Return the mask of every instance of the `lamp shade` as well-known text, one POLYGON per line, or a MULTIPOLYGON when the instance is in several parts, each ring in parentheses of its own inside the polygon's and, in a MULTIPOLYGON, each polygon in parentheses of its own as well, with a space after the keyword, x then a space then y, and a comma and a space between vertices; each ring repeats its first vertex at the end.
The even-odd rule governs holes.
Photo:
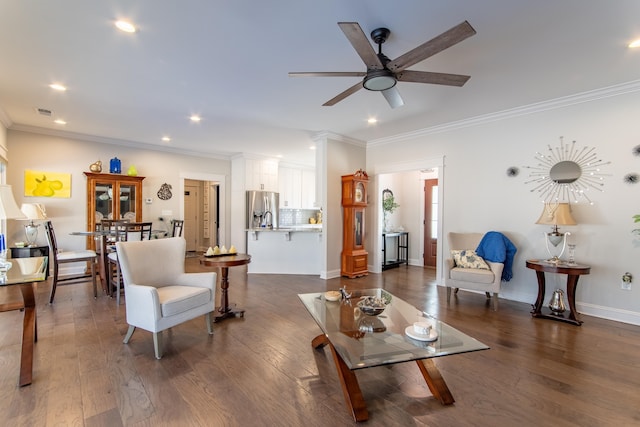
POLYGON ((28 220, 43 220, 47 219, 46 211, 44 205, 37 203, 27 203, 21 205, 21 210, 28 220))
POLYGON ((551 225, 555 226, 562 225, 575 225, 577 224, 575 220, 571 215, 570 206, 568 203, 545 203, 542 213, 536 223, 536 224, 551 225))
POLYGON ((26 217, 23 213, 19 208, 14 198, 12 193, 12 189, 10 185, 0 185, 0 219, 23 219, 26 217))

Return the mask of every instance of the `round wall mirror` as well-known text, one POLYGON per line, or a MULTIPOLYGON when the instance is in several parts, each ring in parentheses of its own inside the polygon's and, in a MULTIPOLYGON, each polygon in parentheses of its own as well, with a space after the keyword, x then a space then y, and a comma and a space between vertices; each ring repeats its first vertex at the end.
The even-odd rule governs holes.
POLYGON ((558 184, 568 184, 573 183, 579 179, 582 171, 580 166, 576 163, 572 161, 560 161, 551 167, 549 173, 550 179, 558 184))
POLYGON ((535 159, 538 163, 534 166, 524 166, 530 170, 529 179, 525 184, 533 184, 534 188, 529 191, 538 193, 546 202, 572 202, 576 203, 582 200, 592 203, 589 194, 594 190, 603 191, 605 173, 600 168, 611 163, 602 161, 597 155, 594 147, 577 147, 575 140, 567 145, 560 136, 560 146, 553 147, 549 145, 545 153, 536 153, 535 159))

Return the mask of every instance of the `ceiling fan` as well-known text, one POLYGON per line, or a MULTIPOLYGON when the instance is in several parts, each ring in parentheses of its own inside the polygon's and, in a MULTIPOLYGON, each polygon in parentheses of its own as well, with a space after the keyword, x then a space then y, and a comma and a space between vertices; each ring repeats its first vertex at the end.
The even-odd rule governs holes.
POLYGON ((460 42, 476 33, 472 26, 465 21, 393 60, 382 53, 382 45, 390 35, 390 30, 386 28, 377 28, 371 32, 371 38, 378 46, 377 54, 357 22, 339 22, 338 24, 347 38, 367 67, 367 72, 290 72, 288 76, 295 77, 364 77, 362 81, 349 88, 323 104, 323 106, 332 106, 353 94, 363 87, 372 91, 380 91, 392 108, 405 105, 396 87, 397 81, 447 85, 452 86, 463 86, 470 77, 465 75, 407 70, 407 68, 420 62, 460 42))

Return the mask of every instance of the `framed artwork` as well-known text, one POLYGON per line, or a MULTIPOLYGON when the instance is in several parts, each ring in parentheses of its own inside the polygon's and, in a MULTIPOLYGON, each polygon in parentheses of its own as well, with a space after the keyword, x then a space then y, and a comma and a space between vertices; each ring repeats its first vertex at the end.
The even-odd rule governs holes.
POLYGON ((71 198, 71 173, 42 172, 44 171, 25 170, 24 181, 24 196, 29 197, 71 198))

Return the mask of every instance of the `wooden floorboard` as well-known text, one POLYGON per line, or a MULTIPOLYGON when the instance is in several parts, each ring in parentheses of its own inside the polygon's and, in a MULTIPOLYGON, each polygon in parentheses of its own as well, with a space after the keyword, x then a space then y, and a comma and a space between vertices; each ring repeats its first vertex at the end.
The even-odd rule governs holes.
MULTIPOLYGON (((297 275, 247 275, 245 266, 230 269, 230 301, 247 310, 244 318, 228 319, 214 325, 215 334, 209 337, 203 317, 164 331, 165 352, 162 361, 155 360, 151 333, 138 329, 127 346, 121 342, 126 332, 125 303, 117 307, 115 300, 103 295, 94 300, 90 283, 59 286, 53 306, 48 303, 50 283, 37 284, 38 340, 35 346, 33 385, 17 387, 21 341, 22 311, 0 312, 0 410, 5 425, 126 426, 343 426, 355 425, 347 409, 329 348, 314 350, 310 341, 321 332, 298 299, 297 293, 375 287, 384 288, 490 346, 491 350, 440 358, 435 361, 456 400, 452 406, 442 406, 429 391, 415 362, 356 371, 369 413, 368 426, 623 426, 640 424, 640 327, 586 316, 582 327, 530 317, 531 304, 502 300, 496 313, 484 295, 461 291, 447 305, 445 289, 435 285, 433 270, 405 266, 355 279, 322 280, 317 277, 297 275)), ((0 291, 0 307, 19 308, 12 292, 0 291)), ((188 271, 205 271, 194 257, 186 260, 188 271)))

